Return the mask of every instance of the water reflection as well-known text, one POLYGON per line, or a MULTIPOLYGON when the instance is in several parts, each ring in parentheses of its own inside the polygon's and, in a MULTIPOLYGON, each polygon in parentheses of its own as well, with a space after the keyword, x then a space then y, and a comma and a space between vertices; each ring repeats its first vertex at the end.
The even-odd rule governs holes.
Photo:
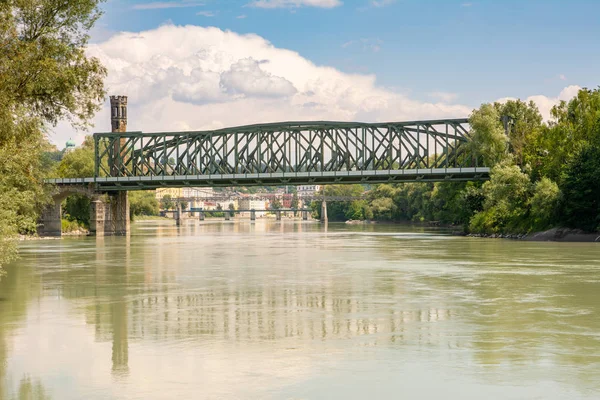
MULTIPOLYGON (((327 376, 344 365, 350 375, 370 358, 387 360, 386 368, 397 368, 409 360, 443 370, 458 379, 471 379, 466 384, 490 387, 516 382, 533 384, 542 379, 559 386, 546 393, 546 399, 566 393, 582 398, 600 392, 600 301, 600 253, 595 245, 530 243, 439 236, 423 228, 402 232, 395 226, 361 226, 329 224, 326 233, 318 223, 234 222, 205 222, 176 227, 171 224, 139 224, 131 238, 107 238, 68 240, 25 244, 23 260, 10 268, 8 277, 0 283, 0 393, 13 393, 17 376, 30 373, 66 399, 58 380, 48 370, 48 364, 38 365, 27 345, 35 344, 42 357, 54 357, 59 350, 40 346, 40 329, 51 329, 94 354, 61 353, 60 373, 78 375, 77 368, 94 359, 86 379, 78 380, 79 393, 93 399, 89 380, 125 394, 159 398, 153 390, 170 387, 181 397, 187 397, 196 390, 192 372, 207 374, 206 393, 215 396, 268 397, 298 393, 294 383, 315 381, 319 375, 327 376), (132 384, 142 379, 157 381, 141 394, 132 384), (91 327, 96 345, 85 343, 87 327, 91 327), (102 378, 107 371, 119 384, 102 378), (230 384, 244 381, 243 389, 230 384)), ((429 380, 427 373, 418 379, 429 380)))

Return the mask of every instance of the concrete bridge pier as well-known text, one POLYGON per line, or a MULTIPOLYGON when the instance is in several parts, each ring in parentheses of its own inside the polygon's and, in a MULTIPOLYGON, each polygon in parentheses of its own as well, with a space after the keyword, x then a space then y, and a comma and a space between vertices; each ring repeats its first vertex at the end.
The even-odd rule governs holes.
POLYGON ((250 219, 251 221, 255 221, 256 219, 256 213, 254 209, 253 208, 250 212, 250 219))
POLYGON ((62 231, 61 216, 61 203, 62 199, 59 199, 48 205, 42 212, 40 219, 40 224, 37 229, 38 235, 43 236, 61 236, 62 231))
POLYGON ((231 213, 228 211, 226 211, 224 215, 225 215, 225 220, 228 221, 231 219, 231 213))
POLYGON ((308 212, 306 211, 302 211, 302 218, 304 221, 308 220, 308 212))
POLYGON ((176 225, 177 226, 181 226, 182 224, 183 215, 182 210, 181 204, 178 203, 177 206, 174 217, 175 217, 176 225))
POLYGON ((199 221, 204 221, 205 219, 205 213, 203 212, 199 212, 199 221))
POLYGON ((282 217, 281 212, 280 210, 276 210, 275 213, 276 219, 277 221, 281 221, 282 217))
POLYGON ((90 208, 90 225, 89 229, 90 235, 102 236, 121 235, 127 235, 130 231, 130 216, 128 195, 126 191, 109 193, 104 196, 97 192, 84 188, 68 188, 68 190, 57 193, 53 198, 52 203, 47 206, 41 213, 37 232, 41 236, 61 236, 62 233, 61 220, 62 213, 61 206, 62 201, 70 195, 78 194, 86 196, 91 199, 90 208))
POLYGON ((124 191, 113 193, 109 193, 104 201, 98 198, 92 200, 90 208, 90 234, 98 236, 123 236, 130 233, 130 215, 128 193, 124 191))
POLYGON ((327 205, 325 200, 323 200, 321 204, 321 217, 320 219, 321 223, 326 223, 328 222, 327 209, 327 205))

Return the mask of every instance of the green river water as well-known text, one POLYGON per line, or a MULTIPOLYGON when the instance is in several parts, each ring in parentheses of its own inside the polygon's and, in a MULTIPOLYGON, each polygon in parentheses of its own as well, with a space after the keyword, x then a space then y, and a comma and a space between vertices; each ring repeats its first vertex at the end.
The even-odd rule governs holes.
POLYGON ((199 221, 177 229, 171 221, 136 222, 130 237, 70 238, 22 242, 21 259, 6 268, 8 273, 0 282, 0 399, 448 399, 600 399, 600 245, 591 243, 544 243, 446 236, 438 231, 389 225, 353 225, 306 222, 246 221, 199 221))

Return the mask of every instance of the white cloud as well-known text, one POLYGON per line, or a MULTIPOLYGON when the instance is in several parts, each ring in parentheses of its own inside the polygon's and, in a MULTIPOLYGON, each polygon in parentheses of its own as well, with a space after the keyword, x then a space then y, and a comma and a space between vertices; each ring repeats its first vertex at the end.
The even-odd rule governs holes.
POLYGON ((443 102, 451 102, 455 101, 458 97, 458 95, 459 94, 446 92, 437 91, 435 92, 428 93, 429 97, 436 99, 443 102))
POLYGON ((197 12, 196 15, 208 17, 214 17, 216 14, 214 12, 210 11, 199 11, 201 12, 197 12))
MULTIPOLYGON (((270 42, 254 34, 242 35, 212 27, 164 25, 156 29, 137 33, 120 33, 101 43, 90 45, 88 54, 99 58, 109 71, 106 83, 108 94, 129 95, 129 130, 150 131, 188 129, 198 130, 255 123, 296 120, 396 121, 419 119, 467 116, 472 109, 466 106, 416 101, 403 94, 378 86, 373 75, 343 73, 331 67, 315 65, 295 52, 273 46, 270 42)), ((102 112, 96 116, 94 131, 109 131, 108 100, 102 112)), ((62 124, 53 140, 61 145, 72 135, 78 141, 82 140, 62 124)))
MULTIPOLYGON (((545 121, 551 120, 551 115, 550 113, 551 109, 561 101, 567 101, 575 97, 581 88, 580 86, 575 85, 571 85, 566 87, 561 91, 557 97, 550 97, 542 95, 535 95, 527 97, 524 101, 526 102, 533 101, 537 105, 542 116, 545 121)), ((509 100, 517 100, 513 97, 506 97, 497 100, 497 102, 503 103, 509 100)))
POLYGON ((285 78, 273 75, 260 68, 260 63, 252 58, 245 58, 232 65, 229 70, 222 73, 220 77, 220 86, 226 93, 236 95, 241 95, 245 97, 284 97, 294 95, 297 91, 293 84, 285 78))
POLYGON ((243 19, 247 18, 247 16, 243 14, 241 15, 239 15, 235 18, 239 19, 243 19))
POLYGON ((187 1, 172 1, 170 2, 153 2, 136 4, 131 8, 138 10, 164 9, 172 8, 176 8, 195 7, 202 6, 205 4, 203 3, 187 1))
POLYGON ((463 3, 462 2, 461 7, 470 7, 474 4, 470 3, 463 3))
POLYGON ((370 3, 371 6, 374 7, 378 8, 387 6, 392 4, 396 2, 396 0, 371 0, 370 3))
MULTIPOLYGON (((118 33, 102 43, 91 44, 87 51, 89 55, 98 57, 108 70, 106 85, 108 94, 129 95, 129 130, 154 131, 199 130, 256 123, 297 120, 328 120, 380 122, 469 116, 473 105, 449 104, 449 97, 433 102, 418 101, 401 92, 378 86, 374 75, 344 73, 328 66, 317 66, 296 52, 276 47, 262 37, 252 34, 243 35, 210 27, 164 25, 155 29, 136 33, 128 32, 118 33)), ((51 139, 61 147, 70 136, 81 143, 84 133, 75 133, 65 122, 55 129, 51 139)), ((96 133, 110 131, 108 99, 94 120, 96 133)), ((560 94, 558 98, 572 97, 578 87, 568 87, 560 94)), ((535 96, 535 100, 542 104, 558 100, 535 96)))
POLYGON ((563 74, 559 74, 558 78, 561 80, 563 80, 563 81, 567 79, 565 75, 563 74))
POLYGON ((340 0, 255 0, 247 4, 248 6, 260 8, 266 8, 270 9, 275 8, 288 8, 309 7, 328 8, 332 8, 343 5, 340 0))

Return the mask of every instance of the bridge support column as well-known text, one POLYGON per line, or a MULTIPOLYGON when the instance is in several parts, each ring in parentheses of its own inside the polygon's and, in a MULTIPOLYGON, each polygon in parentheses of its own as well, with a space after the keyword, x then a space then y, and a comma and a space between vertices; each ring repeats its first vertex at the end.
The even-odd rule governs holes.
POLYGON ((280 210, 276 210, 275 212, 276 218, 277 221, 281 221, 282 217, 281 212, 280 210))
POLYGON ((53 203, 49 204, 42 212, 40 219, 37 231, 39 236, 61 236, 61 200, 53 200, 53 203))
POLYGON ((231 213, 228 211, 227 210, 224 214, 226 222, 227 220, 228 222, 231 218, 231 213))
POLYGON ((200 221, 204 221, 205 220, 205 216, 204 212, 199 212, 199 219, 200 221))
POLYGON ((306 211, 302 211, 302 218, 304 221, 308 220, 308 212, 306 211))
POLYGON ((117 236, 126 235, 130 233, 130 214, 128 192, 124 191, 120 191, 115 193, 109 194, 108 199, 108 203, 105 208, 105 222, 108 222, 108 230, 106 223, 105 225, 104 234, 110 236, 114 235, 117 236))
POLYGON ((250 212, 250 219, 251 221, 255 221, 256 219, 256 213, 254 209, 253 208, 250 212))
POLYGON ((90 206, 90 235, 99 236, 104 236, 105 232, 105 224, 106 220, 105 218, 106 206, 104 202, 98 199, 91 201, 90 206))
POLYGON ((181 226, 182 222, 182 208, 180 203, 178 201, 175 213, 175 216, 176 226, 181 226))
POLYGON ((321 223, 326 223, 328 222, 327 209, 327 205, 325 200, 323 200, 321 204, 321 217, 320 219, 321 223))

